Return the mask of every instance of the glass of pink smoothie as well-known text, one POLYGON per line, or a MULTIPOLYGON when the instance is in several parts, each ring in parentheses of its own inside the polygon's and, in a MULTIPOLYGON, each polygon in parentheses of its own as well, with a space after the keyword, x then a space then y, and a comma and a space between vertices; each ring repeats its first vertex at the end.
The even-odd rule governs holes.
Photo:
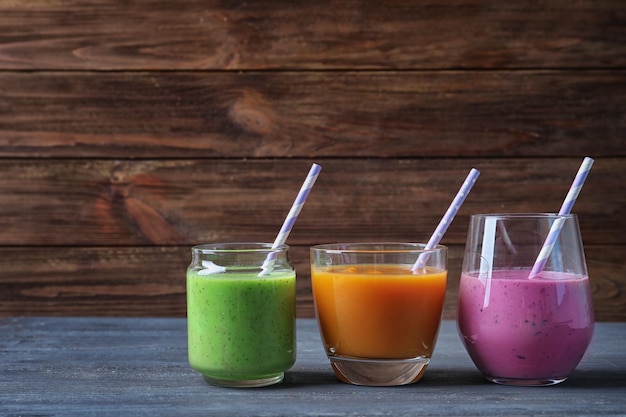
POLYGON ((566 380, 581 360, 592 338, 594 319, 587 268, 580 232, 576 215, 561 215, 544 213, 526 214, 480 214, 471 216, 459 289, 458 330, 467 351, 476 366, 488 380, 502 384, 528 386, 554 385, 566 380), (553 223, 560 218, 564 225, 542 272, 530 278, 531 270, 553 223))

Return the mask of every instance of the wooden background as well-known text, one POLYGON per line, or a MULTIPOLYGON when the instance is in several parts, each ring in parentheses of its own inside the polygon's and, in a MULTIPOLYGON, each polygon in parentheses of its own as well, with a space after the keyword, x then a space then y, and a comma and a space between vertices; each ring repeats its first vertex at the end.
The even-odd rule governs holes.
POLYGON ((292 259, 298 271, 298 316, 313 317, 307 249, 314 244, 347 241, 426 241, 470 168, 477 167, 483 174, 442 242, 450 247, 450 281, 444 317, 454 318, 460 267, 469 214, 483 212, 557 211, 584 156, 594 156, 596 163, 573 211, 578 213, 587 255, 598 321, 626 320, 626 2, 613 0, 547 1, 453 0, 431 1, 228 1, 0 0, 0 315, 185 316, 184 274, 193 244, 221 241, 272 241, 313 161, 324 168, 290 237, 292 259))

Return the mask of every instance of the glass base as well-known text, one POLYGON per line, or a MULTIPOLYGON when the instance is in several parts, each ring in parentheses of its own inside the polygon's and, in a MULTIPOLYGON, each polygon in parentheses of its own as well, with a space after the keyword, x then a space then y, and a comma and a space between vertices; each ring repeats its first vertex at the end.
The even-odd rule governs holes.
POLYGON ((431 359, 422 357, 410 359, 369 359, 349 358, 337 356, 328 356, 332 367, 337 377, 343 382, 356 385, 371 386, 394 386, 410 384, 418 381, 424 373, 431 359))
POLYGON ((208 384, 217 386, 237 388, 249 388, 262 387, 276 384, 282 382, 284 378, 284 373, 282 372, 265 378, 246 380, 234 380, 215 378, 205 375, 203 375, 204 379, 208 384))
POLYGON ((567 377, 546 378, 532 379, 521 379, 505 378, 485 376, 487 380, 501 385, 520 386, 534 387, 539 386, 549 386, 559 384, 567 379, 567 377))

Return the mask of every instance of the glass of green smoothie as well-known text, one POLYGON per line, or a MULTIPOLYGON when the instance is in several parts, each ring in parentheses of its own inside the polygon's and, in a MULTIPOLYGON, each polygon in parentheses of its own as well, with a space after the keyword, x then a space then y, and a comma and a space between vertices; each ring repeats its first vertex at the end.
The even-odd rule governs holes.
POLYGON ((288 245, 281 245, 274 248, 268 243, 216 243, 192 247, 192 260, 187 270, 186 285, 187 293, 188 349, 189 361, 193 369, 201 373, 208 384, 232 387, 260 387, 278 383, 283 380, 285 371, 293 366, 296 358, 295 305, 296 273, 288 258, 288 245), (269 271, 261 267, 269 257, 273 258, 272 267, 269 271))

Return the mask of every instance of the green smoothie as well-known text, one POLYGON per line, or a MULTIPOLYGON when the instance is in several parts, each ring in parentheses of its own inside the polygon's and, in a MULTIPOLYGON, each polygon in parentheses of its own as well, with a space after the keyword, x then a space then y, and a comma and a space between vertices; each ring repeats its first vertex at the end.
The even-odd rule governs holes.
POLYGON ((191 366, 204 375, 206 380, 258 380, 280 376, 294 364, 296 355, 295 330, 295 293, 296 279, 294 271, 275 271, 263 277, 258 277, 259 270, 226 272, 199 276, 198 271, 190 268, 187 273, 188 354, 191 366))

